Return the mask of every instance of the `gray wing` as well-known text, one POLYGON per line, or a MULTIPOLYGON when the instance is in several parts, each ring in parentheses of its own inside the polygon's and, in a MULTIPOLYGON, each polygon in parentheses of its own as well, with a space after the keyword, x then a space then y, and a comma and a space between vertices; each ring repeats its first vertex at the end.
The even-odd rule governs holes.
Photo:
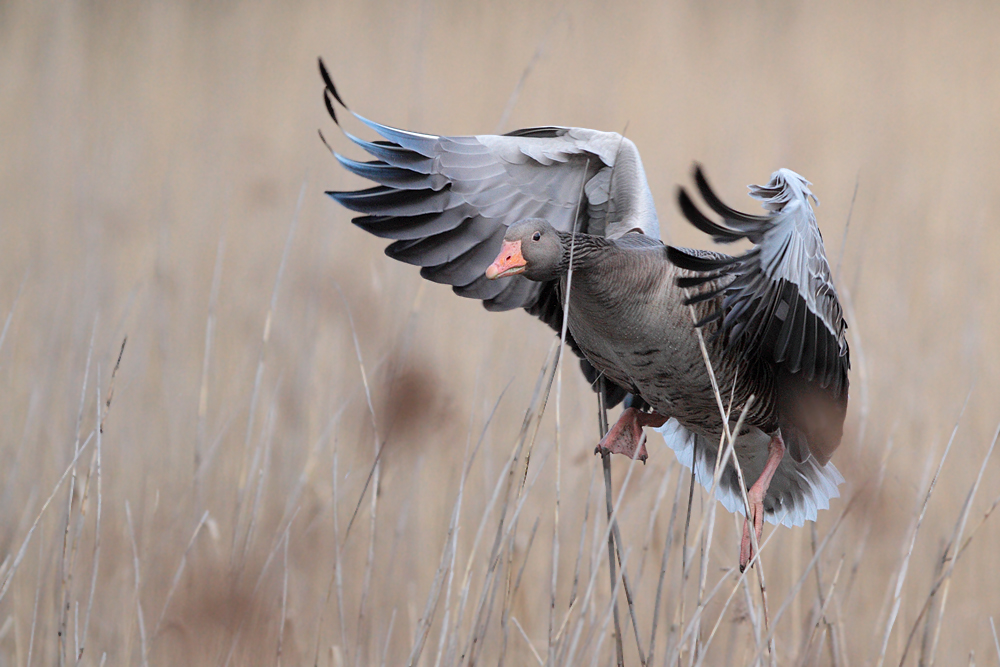
MULTIPOLYGON (((544 127, 519 130, 503 136, 487 135, 457 137, 435 136, 388 127, 350 112, 382 138, 371 143, 345 131, 347 137, 376 159, 365 163, 336 154, 338 160, 347 170, 377 183, 376 187, 352 192, 328 192, 330 196, 349 209, 363 214, 353 222, 372 234, 395 240, 385 251, 392 258, 420 266, 423 278, 452 286, 457 294, 482 300, 489 310, 533 309, 546 286, 520 277, 496 281, 487 280, 483 274, 498 252, 508 225, 529 217, 543 218, 559 230, 572 231, 575 219, 577 231, 615 238, 635 230, 659 240, 657 216, 635 144, 618 134, 578 128, 544 127)), ((333 101, 344 105, 324 67, 319 63, 326 84, 325 99, 329 113, 337 122, 333 101)))
MULTIPOLYGON (((458 295, 481 300, 488 310, 498 311, 523 308, 559 332, 562 327, 563 309, 555 282, 537 283, 518 276, 492 281, 485 278, 485 270, 497 255, 508 225, 530 217, 544 218, 558 230, 577 231, 614 238, 643 234, 660 241, 657 217, 638 151, 632 142, 618 134, 578 128, 543 127, 520 130, 501 136, 490 135, 443 137, 397 129, 371 121, 349 110, 339 95, 322 61, 318 64, 325 84, 324 99, 328 112, 338 125, 335 101, 382 138, 370 143, 342 129, 347 137, 376 160, 361 162, 336 154, 337 159, 347 170, 377 183, 376 187, 350 192, 326 193, 350 210, 363 214, 352 222, 376 236, 395 240, 385 250, 392 258, 422 267, 421 276, 432 281, 451 285, 458 295)), ((570 335, 566 341, 581 359, 582 371, 595 389, 598 376, 570 335)), ((629 398, 625 389, 608 382, 604 388, 609 408, 629 398)))
POLYGON ((820 232, 808 198, 813 197, 807 180, 787 169, 776 171, 766 186, 750 186, 750 192, 771 214, 764 216, 747 215, 724 205, 711 188, 699 166, 694 174, 698 190, 710 208, 723 218, 720 225, 700 211, 682 187, 679 192, 679 202, 686 219, 719 242, 727 243, 746 238, 755 246, 744 255, 728 258, 709 258, 670 247, 668 256, 677 265, 699 272, 699 278, 687 279, 686 287, 729 276, 715 291, 694 298, 700 300, 724 293, 721 309, 708 319, 722 319, 719 333, 728 335, 728 346, 757 352, 783 372, 798 375, 838 398, 845 397, 848 389, 849 352, 846 336, 846 325, 833 283, 820 232))

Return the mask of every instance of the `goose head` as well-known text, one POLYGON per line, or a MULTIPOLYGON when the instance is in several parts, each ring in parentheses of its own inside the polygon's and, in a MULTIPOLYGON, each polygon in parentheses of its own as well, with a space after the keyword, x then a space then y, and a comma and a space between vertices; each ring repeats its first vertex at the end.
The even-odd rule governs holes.
POLYGON ((528 219, 509 226, 500 251, 494 262, 486 270, 485 275, 490 280, 520 274, 533 281, 546 281, 554 279, 566 268, 563 259, 564 248, 558 232, 547 221, 540 219, 528 219))

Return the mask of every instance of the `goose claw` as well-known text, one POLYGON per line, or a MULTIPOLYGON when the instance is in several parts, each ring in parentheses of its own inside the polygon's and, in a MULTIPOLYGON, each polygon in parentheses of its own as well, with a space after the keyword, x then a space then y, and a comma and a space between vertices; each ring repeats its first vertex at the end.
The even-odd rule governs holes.
POLYGON ((618 420, 600 442, 595 450, 595 454, 615 453, 624 455, 631 459, 637 459, 645 463, 648 457, 645 445, 645 438, 642 430, 644 426, 660 427, 667 419, 656 413, 646 413, 633 408, 627 408, 622 413, 618 420))

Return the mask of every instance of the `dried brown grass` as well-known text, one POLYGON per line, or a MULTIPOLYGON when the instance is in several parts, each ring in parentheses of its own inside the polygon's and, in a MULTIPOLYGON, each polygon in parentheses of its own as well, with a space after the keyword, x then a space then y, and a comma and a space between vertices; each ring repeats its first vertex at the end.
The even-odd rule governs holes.
POLYGON ((946 664, 1000 660, 995 630, 998 463, 989 457, 1000 413, 1000 295, 997 156, 1000 150, 997 8, 987 4, 784 4, 488 5, 456 4, 99 5, 24 3, 0 6, 0 564, 0 664, 402 664, 413 655, 419 664, 608 664, 615 660, 611 599, 618 599, 624 664, 738 664, 946 664), (564 371, 558 397, 540 411, 552 376, 551 334, 526 314, 492 315, 388 259, 321 190, 361 185, 337 167, 315 134, 326 122, 314 59, 322 53, 351 104, 374 119, 419 130, 462 133, 553 123, 623 130, 641 149, 667 240, 703 246, 706 241, 679 221, 671 196, 697 158, 729 201, 740 202, 743 185, 786 165, 810 177, 823 204, 818 210, 848 312, 854 364, 851 410, 844 444, 834 460, 849 482, 815 528, 765 530, 761 569, 737 575, 738 524, 695 487, 688 516, 689 478, 654 434, 646 467, 614 462, 613 507, 621 537, 616 563, 627 575, 633 606, 609 584, 604 490, 592 449, 597 431, 593 398, 572 366, 564 371), (766 620, 758 572, 766 575, 766 620))

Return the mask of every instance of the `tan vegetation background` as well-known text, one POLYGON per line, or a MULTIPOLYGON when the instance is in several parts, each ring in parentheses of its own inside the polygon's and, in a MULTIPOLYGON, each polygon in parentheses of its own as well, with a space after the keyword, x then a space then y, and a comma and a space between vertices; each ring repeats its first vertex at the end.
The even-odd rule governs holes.
MULTIPOLYGON (((661 554, 671 538, 652 665, 680 645, 680 664, 750 664, 765 631, 774 628, 774 663, 863 665, 884 662, 906 664, 998 664, 992 621, 1000 612, 1000 525, 983 517, 997 498, 1000 463, 990 460, 963 524, 963 508, 1000 420, 1000 181, 1000 6, 986 2, 425 2, 121 3, 0 3, 0 492, 0 664, 405 664, 436 598, 420 665, 560 661, 578 630, 575 664, 613 664, 607 569, 595 402, 573 366, 566 366, 558 408, 554 391, 533 444, 523 492, 524 451, 507 486, 507 463, 554 337, 525 313, 491 314, 382 256, 383 242, 363 234, 322 190, 361 186, 338 167, 316 135, 320 127, 336 149, 358 156, 325 115, 315 57, 323 55, 347 101, 361 113, 386 123, 436 133, 485 133, 544 123, 624 131, 641 149, 667 240, 706 247, 710 242, 681 222, 672 197, 698 159, 728 201, 749 209, 744 187, 785 165, 810 178, 852 333, 852 397, 845 440, 834 460, 848 481, 815 529, 778 529, 763 552, 769 619, 764 627, 757 572, 737 581, 737 520, 720 510, 708 552, 692 544, 693 570, 685 580, 680 557, 689 478, 655 434, 649 464, 633 471, 618 508, 643 649, 648 652, 661 554), (907 561, 906 555, 928 485, 956 424, 957 432, 907 561), (101 435, 95 431, 124 336, 128 337, 101 435), (710 592, 696 643, 678 638, 710 592), (496 579, 486 578, 501 516, 504 536, 496 579), (485 589, 489 614, 475 643, 476 612, 485 589), (386 443, 377 472, 363 494, 379 442, 386 443), (813 569, 812 545, 835 530, 813 569), (482 437, 466 476, 462 461, 482 437), (594 594, 582 600, 592 571, 594 594)), ((620 595, 626 663, 640 660, 620 595)), ((692 533, 713 507, 699 488, 692 507, 692 533)), ((615 492, 625 483, 627 463, 615 461, 615 492)))

